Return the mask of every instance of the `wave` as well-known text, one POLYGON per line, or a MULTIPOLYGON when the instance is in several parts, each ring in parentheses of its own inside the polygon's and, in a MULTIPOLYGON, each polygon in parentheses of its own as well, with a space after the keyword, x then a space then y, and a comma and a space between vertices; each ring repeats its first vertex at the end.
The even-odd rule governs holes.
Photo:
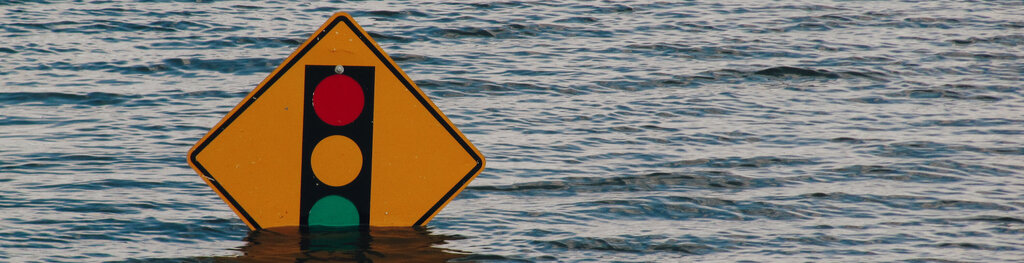
POLYGON ((50 106, 73 104, 93 106, 114 105, 121 104, 130 100, 140 98, 140 95, 130 95, 100 92, 78 93, 44 92, 0 92, 0 104, 9 105, 27 104, 31 105, 50 106))

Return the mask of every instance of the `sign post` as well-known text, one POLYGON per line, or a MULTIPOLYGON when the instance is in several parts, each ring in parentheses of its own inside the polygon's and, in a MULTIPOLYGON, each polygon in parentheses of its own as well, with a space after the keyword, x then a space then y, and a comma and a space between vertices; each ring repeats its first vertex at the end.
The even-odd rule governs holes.
POLYGON ((425 225, 474 178, 482 171, 485 162, 483 156, 354 20, 347 13, 336 13, 251 92, 189 151, 188 162, 252 230, 283 226, 317 227, 378 226, 412 226, 425 225))

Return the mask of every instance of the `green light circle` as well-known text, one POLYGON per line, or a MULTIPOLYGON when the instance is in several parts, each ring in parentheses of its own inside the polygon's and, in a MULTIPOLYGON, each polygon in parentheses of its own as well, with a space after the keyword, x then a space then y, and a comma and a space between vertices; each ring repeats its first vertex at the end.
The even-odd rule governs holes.
POLYGON ((354 204, 346 198, 334 195, 329 195, 318 200, 311 208, 309 212, 308 221, 308 226, 318 226, 337 227, 356 226, 360 225, 359 214, 354 204))

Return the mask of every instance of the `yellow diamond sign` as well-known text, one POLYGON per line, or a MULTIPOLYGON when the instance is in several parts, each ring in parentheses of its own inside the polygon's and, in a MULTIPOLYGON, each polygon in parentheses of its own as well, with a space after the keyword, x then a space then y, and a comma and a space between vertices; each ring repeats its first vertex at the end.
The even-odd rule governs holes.
POLYGON ((347 13, 336 13, 279 66, 190 150, 187 161, 251 229, 285 226, 320 227, 375 226, 413 226, 426 224, 474 178, 482 171, 485 162, 483 156, 395 63, 347 13))

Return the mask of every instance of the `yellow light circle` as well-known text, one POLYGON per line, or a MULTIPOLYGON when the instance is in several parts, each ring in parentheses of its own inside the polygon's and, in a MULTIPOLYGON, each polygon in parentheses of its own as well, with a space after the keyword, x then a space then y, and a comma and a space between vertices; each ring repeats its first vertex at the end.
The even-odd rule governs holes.
POLYGON ((319 180, 331 186, 342 186, 350 183, 358 176, 363 164, 363 158, 359 146, 351 139, 345 136, 337 135, 332 135, 321 140, 314 148, 310 161, 313 172, 319 180))

